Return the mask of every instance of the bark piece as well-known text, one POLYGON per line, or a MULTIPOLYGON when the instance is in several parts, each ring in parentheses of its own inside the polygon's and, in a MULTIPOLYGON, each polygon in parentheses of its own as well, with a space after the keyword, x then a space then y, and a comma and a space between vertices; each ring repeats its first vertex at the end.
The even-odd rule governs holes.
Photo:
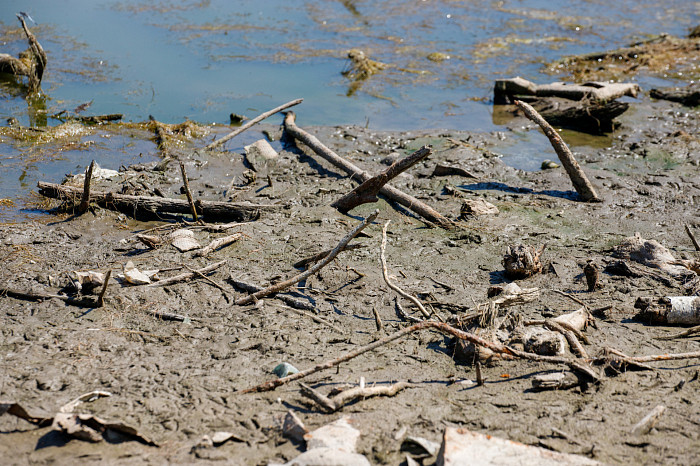
POLYGON ((564 371, 562 372, 558 372, 534 376, 532 382, 533 389, 542 391, 547 390, 563 390, 575 387, 581 385, 578 377, 575 373, 568 371, 564 371))
POLYGON ((561 333, 553 331, 547 330, 541 327, 532 327, 526 331, 522 339, 525 351, 541 355, 556 356, 561 356, 565 354, 566 342, 565 338, 561 333))
POLYGON ((285 416, 282 429, 284 436, 300 443, 304 441, 304 437, 309 431, 301 420, 293 411, 289 410, 285 416))
POLYGON ((499 213, 499 209, 494 205, 482 199, 468 199, 463 201, 460 212, 460 217, 464 219, 472 216, 491 215, 495 215, 499 213))
POLYGON ((26 36, 29 45, 28 49, 20 53, 18 58, 14 58, 8 54, 0 54, 0 72, 11 74, 17 76, 27 76, 29 83, 29 92, 34 92, 38 90, 47 64, 47 57, 42 46, 26 25, 24 18, 19 13, 17 17, 21 24, 26 36))

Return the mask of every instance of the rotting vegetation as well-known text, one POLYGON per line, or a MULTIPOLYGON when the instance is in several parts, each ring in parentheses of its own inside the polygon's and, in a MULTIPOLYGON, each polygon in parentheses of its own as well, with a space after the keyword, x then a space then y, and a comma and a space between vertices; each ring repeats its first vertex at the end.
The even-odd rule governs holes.
MULTIPOLYGON (((429 465, 441 454, 429 448, 419 453, 404 447, 409 436, 425 446, 440 441, 446 424, 610 463, 675 461, 690 464, 698 462, 698 333, 692 327, 682 332, 657 318, 673 309, 673 297, 698 295, 698 166, 697 113, 679 113, 675 103, 639 103, 637 116, 624 119, 619 138, 607 152, 585 148, 575 155, 585 167, 583 184, 595 184, 595 192, 573 191, 563 169, 524 173, 500 162, 498 135, 458 132, 384 133, 356 127, 299 128, 289 112, 282 126, 266 125, 260 133, 284 138, 278 154, 264 160, 268 176, 257 175, 261 161, 216 147, 205 151, 203 137, 217 129, 155 122, 112 127, 142 135, 148 126, 162 161, 110 172, 92 166, 69 186, 41 184, 45 194, 56 198, 50 222, 1 225, 3 370, 0 383, 5 398, 0 406, 4 457, 43 461, 88 458, 97 462, 148 461, 163 463, 222 459, 250 463, 289 461, 311 440, 293 436, 284 428, 290 410, 314 427, 329 424, 329 414, 343 410, 363 436, 356 450, 373 463, 397 464, 408 456, 429 465), (333 206, 353 192, 361 201, 340 212, 333 206), (634 321, 636 298, 652 296, 642 314, 634 321), (489 201, 483 211, 463 208, 466 201, 489 201), (674 166, 652 155, 661 150, 673 155, 674 166)), ((558 152, 569 149, 538 120, 558 152)), ((40 139, 30 143, 37 152, 47 143, 40 139)))

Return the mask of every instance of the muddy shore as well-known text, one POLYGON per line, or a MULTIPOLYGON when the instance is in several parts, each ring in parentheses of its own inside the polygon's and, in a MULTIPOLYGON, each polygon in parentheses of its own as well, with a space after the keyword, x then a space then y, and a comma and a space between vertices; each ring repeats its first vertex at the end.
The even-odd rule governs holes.
MULTIPOLYGON (((610 346, 630 355, 691 352, 700 349, 699 337, 664 341, 655 339, 680 329, 635 322, 633 304, 638 296, 673 296, 685 292, 681 282, 600 274, 601 288, 588 293, 582 268, 590 259, 603 269, 615 244, 637 232, 668 247, 677 258, 699 258, 682 226, 700 229, 700 146, 697 111, 676 104, 644 98, 623 116, 609 148, 577 147, 574 152, 605 201, 599 204, 579 203, 562 168, 531 172, 510 168, 499 158, 499 148, 517 138, 545 138, 525 119, 513 120, 502 132, 485 134, 445 130, 418 132, 379 132, 357 127, 306 127, 330 148, 371 172, 379 172, 391 159, 431 143, 435 154, 391 183, 457 221, 463 199, 484 199, 498 207, 501 213, 461 221, 461 229, 449 232, 433 227, 382 200, 342 215, 328 205, 354 187, 353 182, 288 141, 280 144, 281 127, 267 123, 245 132, 245 142, 270 137, 281 153, 268 178, 246 179, 244 157, 238 152, 193 153, 204 141, 195 138, 174 147, 172 154, 185 162, 197 199, 246 201, 282 206, 230 231, 244 234, 241 241, 201 259, 166 246, 153 250, 136 241, 133 234, 165 223, 137 221, 123 214, 97 208, 78 218, 68 213, 50 213, 41 221, 0 225, 1 282, 12 289, 57 291, 72 270, 112 270, 115 275, 129 259, 141 269, 164 269, 181 264, 198 267, 226 259, 227 263, 210 277, 226 287, 228 296, 205 280, 151 288, 109 285, 104 308, 86 309, 68 306, 57 298, 35 303, 1 296, 0 399, 18 402, 33 413, 52 413, 81 394, 95 390, 109 391, 113 396, 81 405, 81 411, 131 425, 161 446, 152 448, 135 441, 87 443, 7 415, 0 417, 0 455, 10 464, 73 462, 112 464, 147 462, 155 464, 228 461, 236 465, 289 461, 302 447, 281 436, 280 421, 288 410, 294 410, 311 430, 346 415, 362 433, 358 450, 374 464, 401 464, 399 430, 440 443, 445 426, 457 426, 553 450, 584 455, 605 463, 692 464, 700 463, 700 365, 697 360, 654 363, 655 371, 626 372, 584 389, 536 392, 531 389, 532 376, 559 368, 550 364, 504 360, 483 368, 484 386, 453 382, 476 378, 473 366, 454 363, 452 339, 431 331, 418 333, 304 380, 323 392, 343 384, 411 381, 416 385, 394 396, 363 399, 332 415, 323 414, 303 396, 295 383, 262 394, 243 394, 239 391, 275 377, 270 371, 283 361, 303 369, 346 353, 405 326, 394 313, 394 295, 382 280, 379 253, 382 224, 390 219, 387 254, 389 271, 403 288, 430 302, 441 316, 471 312, 487 300, 488 286, 506 282, 501 261, 507 246, 520 243, 537 247, 546 243, 544 273, 517 282, 522 287, 540 287, 538 300, 509 309, 525 319, 541 319, 577 309, 581 306, 550 289, 571 293, 592 309, 611 307, 586 331, 590 355, 610 346), (265 299, 252 306, 235 306, 231 299, 243 295, 228 283, 230 276, 263 286, 296 273, 292 263, 332 246, 377 206, 381 217, 355 242, 365 247, 347 252, 293 290, 343 333, 287 310, 280 300, 265 299), (660 403, 668 408, 653 431, 641 437, 630 434, 631 427, 660 403), (233 432, 238 439, 203 452, 191 450, 201 437, 218 431, 233 432), (432 176, 436 163, 460 166, 478 177, 432 176), (189 322, 168 322, 153 316, 154 311, 187 315, 189 322), (384 321, 384 331, 376 331, 373 307, 384 321)), ((150 195, 156 189, 167 197, 182 197, 178 163, 154 172, 157 161, 123 170, 117 178, 98 182, 100 189, 150 195)), ((145 128, 118 126, 101 128, 145 142, 153 137, 145 128)), ((223 234, 198 231, 194 235, 203 244, 223 234)), ((220 127, 205 138, 225 134, 220 127)))

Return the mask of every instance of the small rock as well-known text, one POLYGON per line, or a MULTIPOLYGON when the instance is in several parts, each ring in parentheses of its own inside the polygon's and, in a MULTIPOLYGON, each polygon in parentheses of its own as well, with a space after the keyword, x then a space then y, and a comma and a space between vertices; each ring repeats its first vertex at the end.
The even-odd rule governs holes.
POLYGON ((553 161, 549 160, 544 160, 541 165, 542 170, 559 168, 559 164, 553 161))
POLYGON ((482 199, 475 199, 473 200, 464 200, 461 208, 460 215, 461 218, 465 218, 470 216, 491 215, 495 215, 499 213, 499 209, 494 205, 482 199))
POLYGON ((348 418, 344 417, 332 423, 326 425, 304 435, 307 445, 307 449, 310 450, 317 448, 325 448, 342 450, 346 452, 354 453, 356 448, 356 444, 361 432, 350 425, 348 418))
POLYGON ((315 448, 301 454, 286 464, 286 466, 370 466, 370 462, 362 455, 331 448, 315 448))

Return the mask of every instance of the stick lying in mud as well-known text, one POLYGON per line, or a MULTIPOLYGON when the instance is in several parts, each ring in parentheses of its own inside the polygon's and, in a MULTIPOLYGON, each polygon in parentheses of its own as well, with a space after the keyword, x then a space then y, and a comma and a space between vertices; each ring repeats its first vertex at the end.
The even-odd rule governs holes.
POLYGON ((382 267, 382 272, 384 280, 389 288, 391 289, 401 296, 409 300, 415 304, 426 319, 431 317, 429 312, 424 307, 420 301, 415 297, 405 292, 389 280, 385 255, 387 237, 386 232, 391 221, 387 221, 383 227, 382 236, 382 240, 380 250, 380 259, 382 267))
POLYGON ((489 341, 472 333, 459 330, 445 323, 430 321, 423 321, 394 333, 372 343, 359 348, 336 359, 319 364, 309 369, 281 378, 274 380, 243 390, 241 393, 263 392, 272 390, 287 383, 298 380, 323 370, 331 368, 348 361, 360 355, 380 347, 414 332, 426 329, 433 329, 441 332, 489 349, 494 352, 509 358, 515 357, 529 360, 559 364, 566 364, 573 370, 584 373, 596 381, 600 380, 600 375, 584 361, 564 357, 539 355, 518 350, 505 345, 489 341))
MULTIPOLYGON (((141 215, 151 217, 155 216, 159 213, 186 214, 191 213, 190 206, 186 200, 144 196, 135 196, 102 192, 90 192, 90 199, 102 207, 123 212, 133 216, 141 215)), ((245 222, 258 218, 261 212, 276 210, 281 206, 273 205, 257 205, 245 203, 235 203, 198 200, 195 204, 199 212, 209 221, 235 220, 245 222)), ((82 197, 83 189, 39 181, 38 186, 41 194, 47 197, 61 199, 68 199, 74 202, 82 197)))
POLYGON ((251 295, 241 298, 234 303, 237 305, 245 305, 250 304, 266 296, 283 290, 309 277, 331 262, 345 247, 352 239, 377 218, 380 210, 375 210, 365 219, 341 240, 339 244, 324 259, 300 274, 289 279, 266 288, 251 295))
POLYGON ((241 126, 232 132, 208 145, 203 149, 207 150, 211 150, 219 146, 263 120, 287 108, 300 104, 304 100, 300 98, 286 103, 262 114, 241 126))
MULTIPOLYGON (((218 262, 196 270, 192 270, 191 272, 185 273, 166 279, 160 280, 144 286, 148 287, 152 287, 165 286, 189 280, 203 275, 207 273, 211 272, 224 265, 228 261, 225 260, 218 262)), ((218 284, 217 287, 221 287, 218 284)))
POLYGON ((24 292, 7 288, 0 288, 0 296, 7 296, 19 299, 33 301, 40 301, 52 299, 58 299, 63 301, 67 304, 79 307, 87 307, 89 308, 100 307, 96 301, 88 298, 78 299, 62 295, 44 293, 28 292, 24 292))
POLYGON ((29 91, 33 92, 38 90, 47 64, 47 57, 42 46, 28 28, 22 16, 19 13, 17 16, 27 37, 29 48, 20 54, 18 59, 7 54, 0 54, 0 72, 11 74, 17 76, 27 76, 29 81, 29 91))
POLYGON ((327 397, 306 384, 300 383, 302 388, 301 393, 312 400, 327 413, 332 413, 337 411, 347 404, 359 398, 367 398, 375 396, 394 396, 403 389, 413 387, 413 384, 406 382, 397 382, 396 384, 390 385, 380 385, 369 387, 360 386, 341 391, 341 392, 331 397, 327 397))
POLYGON ((598 197, 597 193, 566 144, 552 126, 547 123, 532 106, 522 101, 516 100, 514 102, 524 113, 528 118, 540 126, 550 141, 562 164, 570 178, 575 189, 584 201, 589 202, 602 202, 602 199, 598 197))
POLYGON ((189 182, 184 162, 180 161, 180 167, 183 180, 184 189, 191 212, 193 216, 194 222, 198 222, 199 220, 196 207, 193 198, 192 194, 190 189, 189 182))
MULTIPOLYGON (((350 162, 342 158, 320 142, 316 137, 298 127, 295 122, 295 116, 293 112, 288 112, 285 117, 284 122, 285 131, 291 136, 306 145, 322 158, 343 171, 352 178, 362 183, 368 180, 372 177, 350 162)), ((391 200, 403 206, 427 220, 445 229, 450 230, 456 227, 454 223, 418 199, 387 184, 380 188, 379 193, 391 200)))
MULTIPOLYGON (((297 309, 314 311, 315 307, 311 303, 286 295, 273 294, 268 296, 279 299, 292 308, 297 309)), ((263 288, 237 279, 232 276, 227 280, 235 287, 251 293, 255 293, 263 290, 263 288)))
POLYGON ((378 201, 377 195, 383 186, 398 175, 419 162, 427 158, 431 153, 431 146, 423 146, 412 154, 402 159, 396 161, 383 172, 365 181, 346 195, 331 204, 341 212, 345 213, 362 204, 369 203, 373 203, 378 201))

